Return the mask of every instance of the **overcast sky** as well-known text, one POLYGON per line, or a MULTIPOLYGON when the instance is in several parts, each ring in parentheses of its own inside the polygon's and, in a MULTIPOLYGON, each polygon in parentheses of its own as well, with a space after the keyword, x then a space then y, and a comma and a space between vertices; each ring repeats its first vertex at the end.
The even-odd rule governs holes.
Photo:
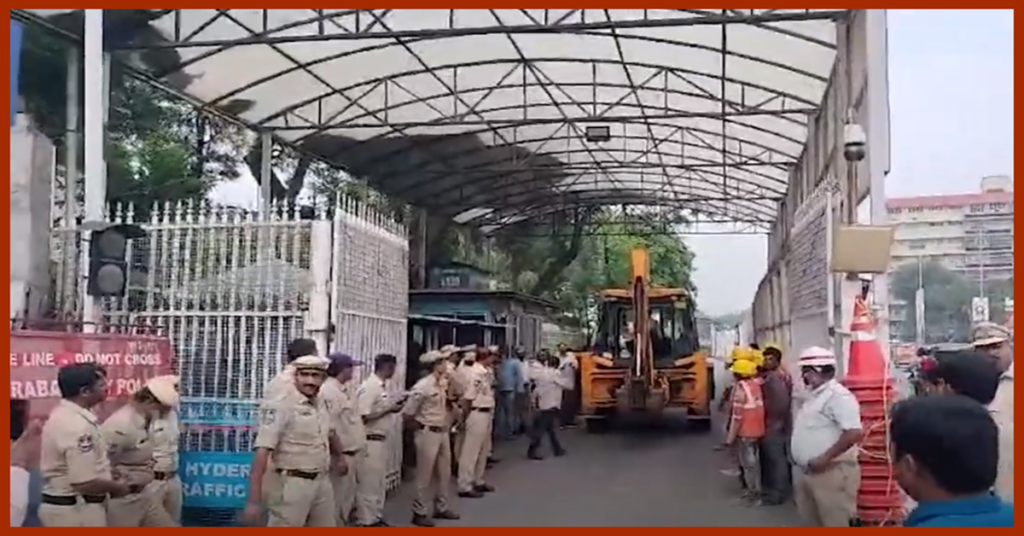
MULTIPOLYGON (((888 196, 898 196, 975 192, 982 176, 1013 173, 1013 11, 890 10, 889 15, 889 71, 892 147, 892 169, 886 184, 888 196)), ((701 309, 710 314, 724 314, 748 308, 766 265, 765 239, 753 236, 696 236, 686 239, 696 253, 696 281, 701 309)))
MULTIPOLYGON (((887 181, 888 196, 903 196, 970 192, 977 189, 981 176, 1013 173, 1013 11, 890 10, 889 15, 889 72, 892 143, 892 170, 887 181)), ((748 307, 766 266, 765 237, 705 235, 686 237, 696 256, 695 282, 699 290, 699 306, 704 312, 716 315, 740 311, 748 307)), ((231 199, 233 203, 255 206, 259 197, 253 179, 249 178, 222 185, 214 196, 219 199, 231 199)))

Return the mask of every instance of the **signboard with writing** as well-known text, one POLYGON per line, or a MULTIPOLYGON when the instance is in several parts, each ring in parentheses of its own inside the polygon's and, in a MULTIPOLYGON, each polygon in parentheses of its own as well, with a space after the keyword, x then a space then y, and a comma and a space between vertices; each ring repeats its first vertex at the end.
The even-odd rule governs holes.
POLYGON ((70 364, 91 362, 98 363, 106 369, 108 380, 107 400, 93 411, 103 420, 152 377, 172 373, 173 353, 169 339, 144 335, 92 334, 28 331, 16 331, 11 333, 10 373, 11 399, 29 400, 29 414, 31 418, 44 418, 60 399, 60 393, 56 381, 58 368, 70 364))
POLYGON ((192 508, 239 509, 244 508, 248 494, 248 482, 253 453, 249 452, 181 452, 180 457, 180 475, 182 482, 184 506, 192 508))

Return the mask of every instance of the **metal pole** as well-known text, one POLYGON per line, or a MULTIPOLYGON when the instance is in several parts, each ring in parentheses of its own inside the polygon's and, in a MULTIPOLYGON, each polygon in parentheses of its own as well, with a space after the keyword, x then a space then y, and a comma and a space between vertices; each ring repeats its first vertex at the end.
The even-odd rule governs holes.
POLYGON ((74 297, 77 287, 75 283, 78 278, 75 268, 75 252, 74 241, 79 237, 74 230, 77 226, 78 184, 79 175, 78 166, 80 137, 79 132, 80 113, 79 98, 80 72, 79 49, 69 46, 67 55, 66 96, 65 167, 64 227, 72 233, 61 238, 62 242, 64 267, 60 276, 63 288, 62 295, 58 298, 62 301, 74 297))
MULTIPOLYGON (((85 207, 84 222, 99 222, 105 220, 106 182, 104 155, 105 134, 104 129, 106 100, 105 96, 106 76, 109 72, 103 49, 103 9, 86 9, 84 16, 84 129, 85 207)), ((94 331, 100 316, 95 299, 86 294, 87 285, 84 280, 88 275, 88 237, 82 232, 82 262, 83 283, 80 288, 83 299, 83 321, 86 332, 94 331)))
POLYGON ((260 133, 261 139, 260 181, 260 215, 264 221, 268 220, 270 215, 270 209, 272 202, 272 182, 273 178, 272 173, 272 136, 267 132, 260 133))

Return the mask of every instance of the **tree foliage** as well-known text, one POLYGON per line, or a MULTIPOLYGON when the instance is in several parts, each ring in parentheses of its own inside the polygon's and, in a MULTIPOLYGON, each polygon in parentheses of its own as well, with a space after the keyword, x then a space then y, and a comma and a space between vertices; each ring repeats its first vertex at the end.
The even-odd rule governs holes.
MULTIPOLYGON (((966 341, 969 336, 971 321, 971 300, 981 292, 979 285, 948 269, 937 261, 926 261, 922 263, 909 263, 896 268, 890 280, 890 291, 893 298, 907 304, 906 318, 898 335, 900 339, 910 341, 915 339, 917 330, 915 307, 915 295, 919 286, 924 289, 924 299, 925 343, 934 343, 952 341, 966 341)), ((1004 314, 1003 299, 1013 296, 1012 279, 986 282, 984 291, 990 302, 990 318, 995 321, 1002 321, 1004 314)))

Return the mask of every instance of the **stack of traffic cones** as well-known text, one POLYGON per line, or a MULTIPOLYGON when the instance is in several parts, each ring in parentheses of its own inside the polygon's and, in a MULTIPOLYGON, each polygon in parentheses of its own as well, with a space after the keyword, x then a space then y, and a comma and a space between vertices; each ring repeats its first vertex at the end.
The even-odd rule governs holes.
POLYGON ((858 498, 858 517, 862 525, 895 525, 903 520, 903 496, 893 476, 887 431, 890 407, 896 399, 896 390, 888 370, 889 364, 883 355, 876 336, 876 325, 863 296, 857 296, 854 301, 847 373, 844 383, 856 397, 860 404, 862 426, 865 433, 859 457, 862 478, 858 498))

